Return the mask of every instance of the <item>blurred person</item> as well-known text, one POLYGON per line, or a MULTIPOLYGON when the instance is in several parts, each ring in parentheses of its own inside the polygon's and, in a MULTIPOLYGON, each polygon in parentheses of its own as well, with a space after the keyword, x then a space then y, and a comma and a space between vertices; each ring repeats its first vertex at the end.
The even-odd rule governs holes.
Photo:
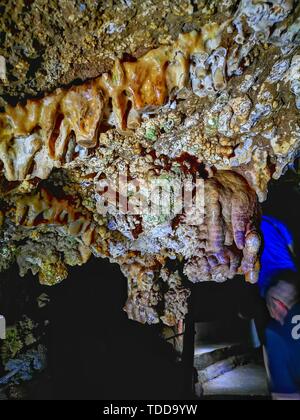
POLYGON ((297 272, 296 259, 294 249, 294 242, 293 237, 287 226, 276 218, 268 216, 263 216, 261 224, 261 228, 263 239, 263 249, 261 257, 261 269, 258 282, 261 294, 265 299, 266 293, 270 286, 274 277, 279 273, 286 271, 297 272))
POLYGON ((261 225, 264 243, 261 259, 261 270, 258 284, 262 295, 265 299, 271 319, 266 328, 265 335, 265 358, 273 399, 280 400, 300 400, 300 279, 295 258, 293 238, 287 227, 280 221, 272 217, 264 216, 261 225))

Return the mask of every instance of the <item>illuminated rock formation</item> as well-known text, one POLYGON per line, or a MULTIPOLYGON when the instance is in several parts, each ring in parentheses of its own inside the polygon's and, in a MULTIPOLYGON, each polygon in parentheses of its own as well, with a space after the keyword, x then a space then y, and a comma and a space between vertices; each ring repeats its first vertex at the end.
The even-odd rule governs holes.
MULTIPOLYGON (((111 69, 84 83, 58 88, 51 93, 16 105, 6 104, 0 116, 1 206, 1 253, 0 267, 5 268, 16 258, 23 275, 28 269, 40 274, 42 283, 53 284, 67 277, 66 265, 84 264, 90 256, 107 257, 118 263, 129 282, 129 297, 126 309, 130 317, 141 322, 156 323, 161 320, 168 325, 175 325, 185 316, 189 292, 182 284, 182 275, 192 282, 207 281, 223 282, 240 272, 251 282, 256 282, 259 270, 259 202, 266 198, 268 184, 272 177, 279 178, 299 153, 300 145, 299 111, 300 107, 300 7, 292 0, 263 1, 242 0, 219 3, 215 15, 211 14, 199 28, 180 34, 176 41, 169 41, 136 57, 126 54, 114 60, 111 69), (169 269, 170 261, 177 261, 178 269, 169 269)), ((9 72, 5 76, 5 86, 9 78, 9 72)))

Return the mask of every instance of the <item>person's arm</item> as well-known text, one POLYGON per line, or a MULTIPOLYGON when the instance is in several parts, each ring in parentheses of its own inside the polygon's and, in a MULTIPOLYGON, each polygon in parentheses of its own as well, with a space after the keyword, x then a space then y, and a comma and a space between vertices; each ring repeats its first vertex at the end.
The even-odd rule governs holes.
POLYGON ((286 225, 278 221, 277 222, 277 227, 286 240, 287 246, 293 257, 295 257, 294 240, 293 236, 290 231, 286 225))

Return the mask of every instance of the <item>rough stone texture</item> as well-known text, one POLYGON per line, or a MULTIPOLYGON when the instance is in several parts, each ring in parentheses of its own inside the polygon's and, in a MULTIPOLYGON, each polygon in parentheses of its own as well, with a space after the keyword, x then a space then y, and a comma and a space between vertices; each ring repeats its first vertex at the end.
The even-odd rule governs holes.
POLYGON ((300 139, 299 113, 300 105, 300 5, 294 0, 188 1, 121 1, 117 2, 31 1, 12 1, 1 4, 0 83, 3 111, 0 115, 0 157, 1 165, 0 196, 1 248, 0 268, 4 269, 17 259, 22 276, 28 270, 38 274, 43 284, 55 284, 67 276, 66 265, 84 264, 91 254, 119 263, 129 282, 129 297, 126 309, 131 318, 143 322, 176 325, 186 315, 188 291, 182 284, 183 275, 191 281, 224 281, 242 272, 250 282, 256 282, 259 269, 258 255, 260 240, 258 233, 259 211, 258 201, 266 199, 268 183, 272 177, 279 178, 299 153, 300 139), (134 211, 146 199, 151 182, 158 183, 162 189, 185 182, 191 198, 181 213, 174 211, 168 194, 159 203, 163 209, 172 208, 155 216, 134 211), (129 208, 121 202, 126 187, 132 199, 129 208), (37 98, 17 103, 20 99, 41 95, 37 98), (136 190, 137 180, 145 182, 136 190), (196 191, 201 201, 194 202, 196 191), (132 184, 123 184, 125 176, 132 184), (72 82, 75 86, 61 87, 72 82))
POLYGON ((207 382, 204 386, 204 397, 213 396, 217 399, 219 397, 235 398, 240 397, 254 398, 263 397, 269 399, 269 393, 267 379, 265 370, 263 366, 252 364, 250 364, 245 366, 239 367, 211 381, 207 382))
POLYGON ((59 85, 72 83, 75 79, 85 80, 90 77, 94 77, 110 69, 116 57, 122 58, 123 54, 139 56, 149 49, 168 43, 182 32, 200 28, 215 12, 219 12, 218 19, 222 20, 224 11, 233 10, 237 1, 224 2, 199 0, 114 0, 2 0, 0 12, 0 54, 7 58, 8 76, 8 84, 0 90, 1 95, 8 95, 17 98, 53 90, 59 85))

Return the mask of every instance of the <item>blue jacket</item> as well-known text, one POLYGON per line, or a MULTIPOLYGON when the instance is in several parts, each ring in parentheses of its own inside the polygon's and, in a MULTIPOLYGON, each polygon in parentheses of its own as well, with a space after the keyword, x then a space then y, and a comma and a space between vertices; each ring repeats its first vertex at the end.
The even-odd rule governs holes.
POLYGON ((272 382, 271 387, 273 393, 286 394, 293 394, 300 393, 300 304, 296 304, 292 309, 286 318, 284 326, 273 319, 266 330, 266 348, 268 355, 269 366, 272 382))
POLYGON ((263 249, 261 257, 261 270, 258 283, 262 296, 265 296, 267 290, 271 283, 273 276, 283 271, 289 270, 297 272, 297 269, 290 250, 289 246, 293 245, 293 238, 287 227, 281 221, 269 216, 263 216, 261 227, 263 238, 263 249))

